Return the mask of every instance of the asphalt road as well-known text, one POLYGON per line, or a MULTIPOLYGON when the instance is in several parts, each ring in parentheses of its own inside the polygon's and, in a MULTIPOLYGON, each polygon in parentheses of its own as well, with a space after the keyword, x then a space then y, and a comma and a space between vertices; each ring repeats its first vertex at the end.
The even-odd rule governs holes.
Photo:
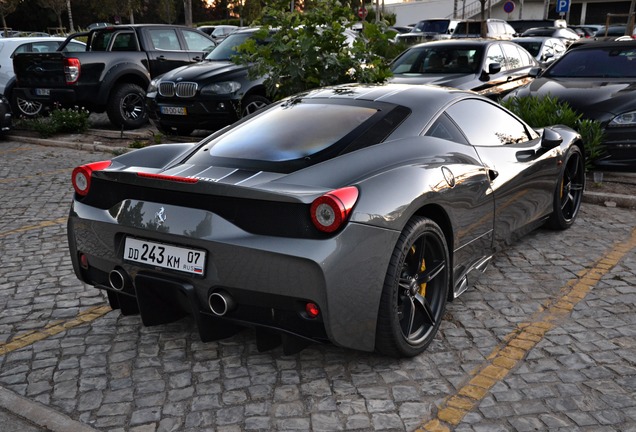
POLYGON ((66 251, 65 222, 71 194, 70 175, 73 166, 114 156, 108 153, 7 141, 0 145, 0 430, 113 431, 371 430, 482 431, 636 431, 636 210, 584 204, 577 223, 566 232, 537 230, 498 254, 480 281, 449 306, 439 334, 426 353, 412 359, 396 360, 330 346, 312 346, 296 355, 286 356, 279 350, 259 353, 250 330, 220 342, 201 343, 190 319, 155 327, 144 327, 137 316, 124 317, 117 311, 110 311, 101 292, 76 280, 66 251))

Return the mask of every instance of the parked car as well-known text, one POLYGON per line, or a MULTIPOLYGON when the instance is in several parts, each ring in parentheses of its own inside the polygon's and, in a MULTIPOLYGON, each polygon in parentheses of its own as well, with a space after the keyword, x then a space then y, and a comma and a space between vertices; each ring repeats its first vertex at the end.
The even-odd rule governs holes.
POLYGON ((211 26, 201 26, 197 27, 197 29, 211 36, 215 41, 215 42, 219 43, 227 36, 235 31, 241 27, 233 25, 213 25, 215 26, 209 25, 211 26))
POLYGON ((521 34, 521 37, 536 37, 540 36, 547 37, 553 37, 562 39, 567 46, 580 39, 580 36, 573 30, 566 27, 538 27, 536 28, 532 28, 525 31, 521 34))
MULTIPOLYGON (((12 111, 17 114, 22 113, 38 114, 42 108, 42 103, 13 95, 13 89, 16 83, 13 61, 14 56, 19 53, 33 52, 44 53, 56 51, 65 39, 64 37, 57 37, 46 36, 42 37, 22 37, 0 38, 0 94, 4 95, 12 104, 12 111)), ((85 50, 85 43, 78 41, 73 41, 64 48, 64 52, 76 52, 85 50)))
POLYGON ((161 132, 171 134, 188 135, 196 129, 214 130, 227 125, 271 103, 264 85, 264 78, 260 77, 254 78, 249 76, 248 66, 234 64, 230 58, 236 53, 235 48, 256 33, 257 28, 245 28, 232 33, 199 63, 175 69, 153 80, 148 89, 146 100, 151 120, 161 132))
POLYGON ((578 34, 580 38, 589 38, 593 37, 597 29, 593 27, 582 25, 576 25, 572 26, 567 26, 574 31, 578 34))
POLYGON ((428 42, 411 47, 398 56, 389 66, 394 76, 388 81, 397 83, 420 84, 437 84, 465 90, 472 90, 491 97, 499 97, 531 80, 531 69, 540 67, 539 63, 523 48, 513 42, 507 41, 479 39, 463 40, 449 40, 428 42))
MULTIPOLYGON (((505 20, 497 19, 486 19, 486 38, 509 40, 515 36, 516 32, 513 27, 508 24, 505 20)), ((481 38, 481 21, 473 20, 458 21, 451 38, 481 38)))
POLYGON ((636 41, 626 41, 594 42, 580 45, 567 51, 565 55, 556 61, 531 83, 511 93, 508 97, 543 96, 551 95, 568 104, 585 118, 599 121, 604 128, 603 145, 607 156, 596 162, 599 167, 611 169, 636 170, 636 41))
POLYGON ((636 26, 630 35, 626 25, 611 25, 609 26, 602 26, 595 32, 594 37, 599 38, 613 38, 623 36, 629 36, 633 39, 636 39, 636 26))
POLYGON ((75 192, 68 222, 69 250, 75 273, 81 281, 107 292, 110 305, 126 314, 140 313, 144 325, 164 324, 191 314, 203 341, 225 338, 246 326, 254 328, 259 350, 282 344, 284 354, 294 353, 313 341, 398 357, 419 355, 432 342, 443 318, 446 303, 464 292, 486 268, 496 250, 523 233, 544 224, 555 229, 570 228, 578 215, 584 188, 584 158, 579 134, 563 125, 534 130, 498 104, 477 94, 437 86, 381 85, 349 85, 317 90, 288 98, 209 136, 200 142, 151 146, 104 161, 76 167, 71 175, 75 192))
POLYGON ((395 40, 399 42, 403 42, 410 45, 433 40, 446 39, 450 38, 459 20, 447 19, 426 19, 418 22, 409 32, 401 33, 396 36, 395 40))
MULTIPOLYGON (((151 79, 179 66, 200 62, 216 43, 207 35, 193 28, 178 25, 156 24, 135 24, 115 26, 98 27, 88 32, 75 33, 67 38, 66 43, 79 38, 87 40, 86 51, 67 53, 62 50, 54 53, 18 53, 13 60, 14 68, 19 85, 14 88, 14 96, 39 103, 48 108, 55 106, 70 107, 79 106, 96 113, 106 112, 111 123, 118 128, 127 129, 139 128, 148 122, 145 100, 145 93, 151 79)), ((19 112, 26 116, 35 113, 19 112)))
POLYGON ((525 49, 544 67, 545 67, 563 55, 567 49, 566 44, 559 38, 538 36, 536 37, 526 37, 514 38, 513 41, 525 49))
MULTIPOLYGON (((518 20, 506 20, 507 23, 514 28, 516 34, 519 35, 528 29, 536 27, 547 27, 560 25, 560 20, 554 20, 532 19, 520 19, 518 20)), ((565 21, 562 22, 565 23, 565 21)))

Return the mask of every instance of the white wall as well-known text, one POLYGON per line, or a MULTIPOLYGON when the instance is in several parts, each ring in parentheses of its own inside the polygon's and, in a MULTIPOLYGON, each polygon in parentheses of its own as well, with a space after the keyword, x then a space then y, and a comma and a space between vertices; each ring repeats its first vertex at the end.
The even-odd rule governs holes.
MULTIPOLYGON (((396 13, 396 25, 407 25, 414 24, 423 19, 436 18, 450 18, 453 14, 454 0, 420 0, 406 3, 401 3, 385 4, 385 13, 396 13)), ((509 20, 524 19, 543 19, 544 9, 544 4, 543 0, 524 0, 521 8, 521 0, 513 0, 516 6, 512 14, 508 14, 502 9, 505 1, 499 0, 491 0, 490 17, 509 20)), ((462 10, 462 1, 458 0, 459 13, 461 14, 462 10)), ((466 0, 466 5, 473 3, 473 0, 466 0)), ((471 16, 466 16, 466 19, 479 18, 471 16)))

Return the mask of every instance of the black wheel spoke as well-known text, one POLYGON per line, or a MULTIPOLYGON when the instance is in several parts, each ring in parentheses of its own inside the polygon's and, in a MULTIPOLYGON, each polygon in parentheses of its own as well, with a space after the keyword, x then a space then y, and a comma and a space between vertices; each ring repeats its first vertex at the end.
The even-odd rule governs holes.
POLYGON ((426 298, 420 295, 416 295, 414 300, 416 315, 419 315, 423 323, 424 323, 430 326, 435 326, 436 322, 433 310, 431 308, 430 304, 426 298))
POLYGON ((433 261, 433 267, 427 268, 419 274, 418 280, 421 283, 428 283, 432 281, 439 273, 443 271, 446 265, 443 260, 433 261))
POLYGON ((403 300, 402 307, 402 318, 400 323, 403 335, 408 340, 413 331, 414 320, 415 316, 415 306, 413 300, 410 296, 405 296, 403 300))

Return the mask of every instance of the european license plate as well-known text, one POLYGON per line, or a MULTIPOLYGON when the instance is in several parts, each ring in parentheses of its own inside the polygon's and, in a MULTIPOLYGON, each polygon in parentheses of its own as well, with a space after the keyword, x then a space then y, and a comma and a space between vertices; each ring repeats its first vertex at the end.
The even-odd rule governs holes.
POLYGON ((50 89, 38 88, 35 89, 35 94, 39 96, 50 96, 50 89))
POLYGON ((127 237, 125 243, 123 259, 125 260, 178 271, 199 275, 204 275, 205 271, 206 252, 201 250, 182 247, 158 243, 127 237))
POLYGON ((165 106, 161 106, 160 109, 161 113, 167 115, 178 115, 185 116, 187 115, 187 111, 186 107, 177 107, 165 106))

